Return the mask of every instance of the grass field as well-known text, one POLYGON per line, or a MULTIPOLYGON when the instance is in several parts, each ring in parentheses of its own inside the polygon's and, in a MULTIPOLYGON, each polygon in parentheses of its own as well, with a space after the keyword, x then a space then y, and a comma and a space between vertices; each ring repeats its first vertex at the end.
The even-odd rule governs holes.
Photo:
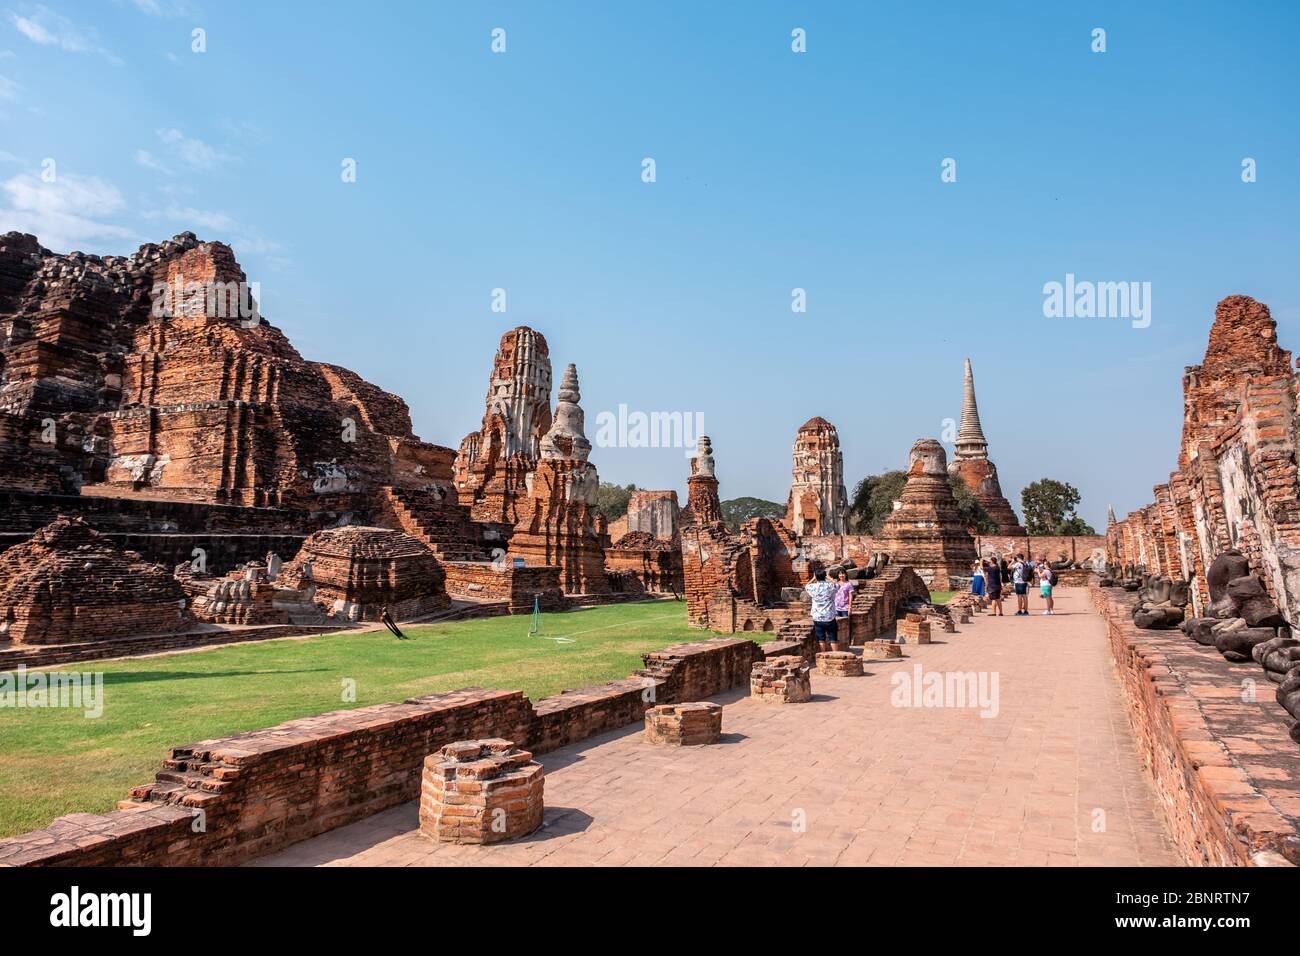
POLYGON ((160 657, 72 665, 65 670, 103 671, 104 714, 94 720, 73 709, 0 709, 0 837, 38 828, 65 812, 107 812, 134 786, 152 781, 169 747, 273 725, 295 718, 475 685, 525 691, 533 700, 556 692, 624 677, 641 665, 639 654, 703 636, 687 626, 684 602, 655 602, 542 615, 541 635, 529 636, 530 616, 503 617, 405 628, 411 640, 401 641, 384 631, 240 644, 160 657), (342 700, 343 680, 355 680, 356 701, 342 700))
POLYGON ((930 599, 933 604, 945 604, 951 599, 956 592, 952 591, 930 591, 930 599))

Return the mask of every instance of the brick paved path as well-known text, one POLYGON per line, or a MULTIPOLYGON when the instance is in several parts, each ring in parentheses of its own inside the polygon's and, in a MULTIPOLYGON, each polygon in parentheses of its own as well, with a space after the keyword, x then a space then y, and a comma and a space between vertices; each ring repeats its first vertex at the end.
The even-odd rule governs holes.
POLYGON ((661 749, 644 744, 639 726, 607 734, 545 756, 547 809, 543 828, 523 842, 484 848, 435 844, 417 833, 415 802, 301 843, 257 862, 264 865, 772 864, 911 865, 1173 865, 1178 863, 1141 769, 1100 622, 1080 588, 1059 592, 1057 616, 997 619, 984 615, 895 662, 868 662, 868 677, 830 678, 813 671, 814 701, 802 705, 760 706, 738 692, 717 699, 725 703, 723 743, 703 748, 661 749), (913 674, 918 663, 925 673, 967 671, 998 675, 998 715, 984 719, 977 708, 892 706, 893 674, 913 674))

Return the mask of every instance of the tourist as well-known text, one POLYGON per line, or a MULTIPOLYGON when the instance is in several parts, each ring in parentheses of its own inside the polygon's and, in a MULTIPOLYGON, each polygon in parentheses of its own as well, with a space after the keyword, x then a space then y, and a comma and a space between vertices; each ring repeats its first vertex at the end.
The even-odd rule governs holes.
POLYGON ((835 584, 827 580, 826 569, 817 569, 814 575, 814 580, 804 588, 811 598, 811 614, 816 642, 820 651, 832 651, 838 635, 838 628, 834 606, 837 589, 835 584))
POLYGON ((1056 573, 1047 562, 1043 562, 1038 569, 1041 596, 1046 601, 1046 608, 1042 613, 1046 615, 1053 615, 1054 609, 1053 589, 1056 579, 1056 573))
POLYGON ((986 583, 984 565, 984 561, 977 561, 974 566, 971 587, 973 595, 977 597, 983 597, 986 592, 986 583))
POLYGON ((1033 572, 1032 565, 1023 555, 1018 553, 1015 557, 1015 562, 1011 570, 1013 587, 1016 596, 1017 606, 1016 616, 1028 616, 1028 588, 1033 579, 1033 572))
POLYGON ((842 570, 837 573, 838 582, 835 595, 835 618, 844 619, 846 627, 845 639, 842 643, 846 645, 850 643, 851 637, 848 631, 851 605, 853 593, 856 587, 855 582, 849 580, 847 572, 842 570))
POLYGON ((1009 565, 1004 556, 998 556, 996 562, 998 569, 1001 583, 1004 587, 1011 583, 1009 565))
POLYGON ((998 616, 1003 616, 1002 600, 1003 584, 1001 573, 997 560, 992 560, 987 563, 985 576, 987 596, 993 607, 993 615, 998 616))

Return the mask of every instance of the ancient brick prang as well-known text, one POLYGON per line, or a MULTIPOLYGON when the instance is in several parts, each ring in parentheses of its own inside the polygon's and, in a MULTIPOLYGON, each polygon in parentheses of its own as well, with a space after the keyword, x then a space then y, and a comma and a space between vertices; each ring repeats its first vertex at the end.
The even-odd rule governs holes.
POLYGON ((490 376, 484 416, 480 429, 463 438, 455 461, 455 487, 461 504, 468 506, 475 520, 514 524, 519 518, 515 503, 526 491, 527 476, 533 471, 541 454, 541 441, 552 425, 551 406, 552 370, 546 338, 532 329, 521 325, 502 335, 490 376))
POLYGON ((784 523, 798 535, 833 535, 847 533, 848 502, 843 477, 843 460, 837 430, 823 418, 814 417, 799 428, 793 448, 793 474, 784 523))
POLYGON ((1155 486, 1153 503, 1108 526, 1107 539, 1112 575, 1141 587, 1141 576, 1155 574, 1191 583, 1188 618, 1205 617, 1212 602, 1207 571, 1221 554, 1236 549, 1290 624, 1300 624, 1300 487, 1297 477, 1296 398, 1300 382, 1292 369, 1291 354, 1278 345, 1275 324, 1266 305, 1245 296, 1231 296, 1219 302, 1203 363, 1185 369, 1183 438, 1177 469, 1167 483, 1155 486))
POLYGON ((691 473, 688 479, 688 502, 680 517, 679 527, 690 525, 708 525, 723 522, 711 440, 708 436, 701 436, 698 441, 697 454, 691 461, 691 473))
POLYGON ((921 439, 912 446, 907 479, 899 505, 886 520, 874 548, 890 555, 892 564, 912 566, 926 583, 938 589, 946 589, 954 578, 968 577, 976 560, 974 539, 960 517, 956 501, 948 481, 945 451, 936 439, 921 439))
POLYGON ((960 478, 989 516, 997 525, 997 534, 1023 537, 1026 533, 1001 490, 996 467, 988 457, 988 444, 983 433, 976 399, 971 362, 968 357, 965 361, 964 394, 961 421, 949 470, 960 478))
POLYGON ((348 620, 378 621, 386 606, 397 621, 429 614, 451 607, 445 588, 445 575, 437 559, 425 545, 401 532, 378 527, 348 526, 320 531, 307 538, 297 556, 281 572, 285 588, 314 587, 314 600, 329 613, 348 620))
POLYGON ((419 832, 439 841, 463 844, 490 844, 518 838, 533 832, 541 825, 544 811, 544 770, 528 751, 518 750, 511 741, 495 738, 449 744, 427 758, 423 768, 419 815, 419 832))
POLYGON ((587 459, 591 446, 585 435, 576 368, 570 363, 560 389, 554 422, 540 443, 541 458, 530 478, 526 494, 515 502, 519 518, 510 541, 509 555, 523 559, 526 564, 560 567, 561 586, 567 594, 605 594, 611 590, 605 572, 605 557, 601 539, 603 526, 597 504, 599 480, 595 467, 587 459))
POLYGON ((34 535, 29 541, 6 550, 0 557, 0 639, 19 644, 60 644, 177 631, 192 624, 181 587, 162 567, 145 562, 137 553, 123 550, 79 519, 60 518, 34 535))
POLYGON ((451 487, 452 450, 424 443, 413 435, 406 404, 343 368, 307 361, 257 312, 254 291, 228 245, 201 242, 191 233, 141 248, 130 257, 51 254, 30 237, 9 232, 0 241, 0 411, 21 421, 0 427, 0 463, 32 458, 30 491, 49 491, 54 473, 67 488, 94 486, 107 493, 146 494, 179 500, 320 510, 368 507, 368 497, 381 487, 451 487), (50 420, 54 429, 29 427, 50 420))

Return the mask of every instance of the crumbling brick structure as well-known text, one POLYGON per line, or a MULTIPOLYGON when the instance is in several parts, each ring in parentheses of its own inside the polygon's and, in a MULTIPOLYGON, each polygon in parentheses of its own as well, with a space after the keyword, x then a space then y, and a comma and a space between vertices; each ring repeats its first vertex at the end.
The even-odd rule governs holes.
POLYGON ((529 752, 516 748, 512 741, 498 738, 450 743, 424 761, 419 812, 419 831, 435 840, 460 844, 486 845, 519 838, 533 832, 541 825, 544 811, 544 769, 529 752))
POLYGON ((751 698, 757 702, 778 704, 801 703, 811 701, 811 667, 799 656, 786 656, 772 658, 753 664, 751 672, 751 698))
POLYGON ((0 411, 17 419, 0 428, 0 459, 40 461, 26 490, 50 491, 51 469, 62 476, 65 487, 204 502, 326 510, 365 508, 366 497, 382 486, 425 487, 435 482, 450 487, 452 451, 415 438, 405 403, 342 368, 304 360, 281 333, 257 313, 252 288, 228 245, 201 242, 190 232, 158 245, 148 243, 130 257, 53 254, 30 236, 8 232, 0 243, 0 411))
POLYGON ((902 493, 901 504, 886 520, 875 544, 876 549, 889 554, 893 563, 912 567, 928 585, 940 590, 950 587, 953 579, 970 576, 976 559, 974 538, 961 519, 947 476, 946 455, 941 444, 935 439, 920 439, 912 446, 907 481, 902 493))
MULTIPOLYGON (((673 540, 677 535, 679 527, 678 520, 680 510, 676 490, 636 490, 631 493, 627 511, 623 521, 621 534, 615 540, 623 534, 642 533, 661 540, 673 540)), ((615 536, 615 527, 611 522, 610 535, 615 536)))
POLYGON ((183 630, 192 624, 183 590, 164 568, 145 562, 138 553, 121 550, 78 518, 60 518, 34 535, 31 539, 0 554, 0 640, 21 644, 56 644, 99 640, 183 630))
POLYGON ((992 520, 997 524, 997 533, 1006 536, 1024 536, 1026 533, 1001 489, 996 466, 988 457, 988 444, 983 433, 976 399, 971 362, 967 357, 964 372, 964 393, 961 420, 949 471, 960 477, 992 520))
POLYGON ((1276 325, 1265 304, 1238 294, 1219 301, 1203 363, 1184 370, 1184 418, 1178 467, 1167 483, 1155 486, 1153 503, 1108 526, 1107 539, 1110 562, 1123 574, 1155 573, 1190 582, 1193 616, 1203 616, 1210 602, 1206 573, 1220 553, 1232 548, 1240 550, 1292 626, 1300 624, 1300 486, 1297 479, 1296 401, 1300 381, 1293 369, 1291 355, 1277 343, 1276 325))
POLYGON ((816 667, 819 672, 828 676, 847 677, 863 676, 862 658, 849 651, 832 651, 818 653, 816 657, 816 667))
POLYGON ((554 422, 540 442, 540 458, 529 480, 527 493, 515 503, 519 517, 510 541, 509 555, 523 559, 526 565, 545 565, 559 567, 561 586, 566 594, 608 594, 611 589, 605 571, 605 557, 601 539, 603 528, 597 506, 598 474, 588 459, 591 447, 584 431, 584 416, 580 404, 579 385, 575 365, 569 364, 559 392, 554 422))
POLYGON ((520 519, 515 504, 526 492, 528 476, 536 467, 541 454, 541 441, 552 426, 551 404, 552 370, 546 338, 532 329, 521 325, 503 334, 493 363, 486 401, 486 408, 480 429, 467 435, 460 444, 455 463, 455 488, 461 504, 470 508, 474 520, 512 525, 520 519))
POLYGON ((633 573, 647 592, 681 594, 684 589, 682 555, 679 536, 668 540, 655 538, 644 532, 627 533, 613 545, 605 550, 605 567, 612 572, 624 571, 633 573))
POLYGON ((645 738, 649 743, 665 746, 696 746, 717 743, 721 735, 723 709, 722 705, 707 701, 660 705, 645 711, 645 738))
POLYGON ((286 587, 314 585, 314 600, 332 615, 354 621, 377 621, 386 606, 397 621, 430 614, 450 608, 443 571, 433 553, 420 542, 399 531, 377 527, 348 526, 320 531, 308 538, 294 560, 281 571, 286 587))
POLYGON ((832 424, 820 417, 814 417, 799 427, 793 447, 792 483, 783 523, 797 535, 834 535, 847 533, 848 500, 843 477, 843 460, 837 431, 832 424))

